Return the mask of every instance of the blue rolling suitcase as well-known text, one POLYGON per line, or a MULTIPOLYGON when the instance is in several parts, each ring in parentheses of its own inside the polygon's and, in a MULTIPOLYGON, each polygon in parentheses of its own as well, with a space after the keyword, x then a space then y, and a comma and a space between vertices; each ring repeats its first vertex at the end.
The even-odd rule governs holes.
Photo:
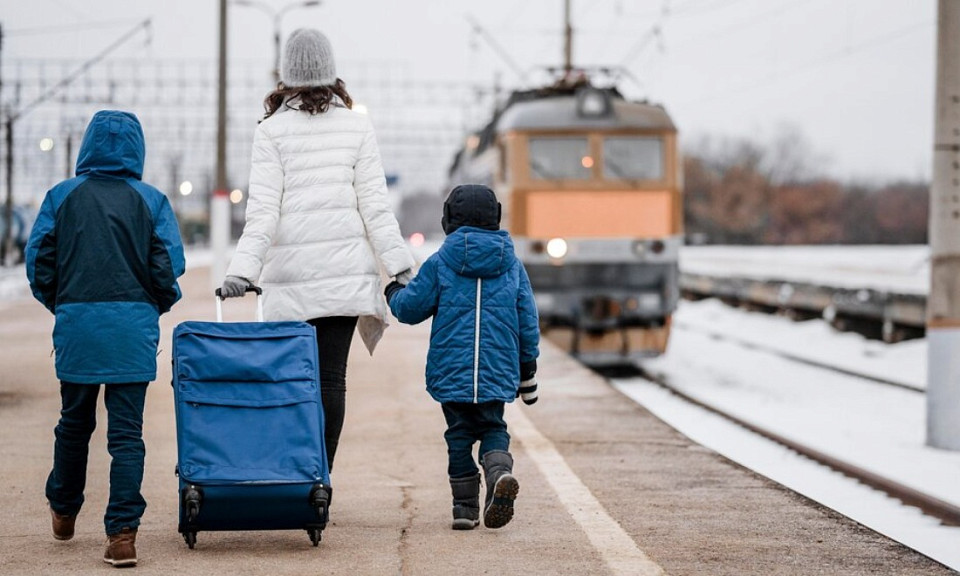
POLYGON ((331 491, 323 436, 324 422, 320 398, 318 354, 315 328, 304 322, 262 322, 261 289, 251 287, 257 294, 258 322, 222 322, 221 299, 217 289, 217 322, 189 321, 178 324, 173 333, 173 383, 176 413, 180 499, 179 530, 190 549, 194 549, 198 531, 306 529, 314 546, 319 545, 322 530, 326 527, 331 491))

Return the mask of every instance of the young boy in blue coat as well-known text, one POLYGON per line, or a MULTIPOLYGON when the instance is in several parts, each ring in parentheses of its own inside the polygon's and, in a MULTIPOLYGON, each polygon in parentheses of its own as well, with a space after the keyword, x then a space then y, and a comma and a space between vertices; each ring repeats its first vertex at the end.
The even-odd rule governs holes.
POLYGON ((503 417, 505 404, 520 396, 528 405, 538 400, 535 378, 539 339, 538 317, 529 279, 521 262, 516 258, 510 233, 499 229, 501 207, 492 190, 482 185, 462 185, 454 188, 445 202, 442 225, 447 237, 438 252, 424 262, 418 274, 406 287, 394 280, 384 291, 393 314, 403 323, 416 324, 434 316, 426 369, 427 391, 441 404, 448 428, 445 433, 448 450, 448 471, 453 497, 453 530, 470 530, 479 524, 480 473, 473 457, 473 444, 479 441, 479 456, 487 486, 483 515, 485 527, 498 528, 510 522, 519 485, 512 473, 513 460, 509 450, 510 437, 503 417))
POLYGON ((135 538, 146 503, 141 494, 145 451, 142 439, 143 410, 148 382, 156 378, 160 315, 168 311, 182 296, 176 279, 184 273, 185 259, 177 222, 166 196, 141 180, 146 153, 142 127, 134 114, 120 111, 100 111, 94 115, 83 136, 76 167, 76 177, 61 182, 47 192, 26 246, 26 272, 34 296, 56 317, 53 338, 56 370, 62 403, 61 417, 55 429, 54 464, 46 485, 54 538, 67 541, 73 537, 76 518, 83 504, 89 441, 96 425, 96 411, 101 383, 107 412, 107 447, 111 456, 109 500, 104 518, 107 540, 104 561, 118 567, 136 565, 135 538))

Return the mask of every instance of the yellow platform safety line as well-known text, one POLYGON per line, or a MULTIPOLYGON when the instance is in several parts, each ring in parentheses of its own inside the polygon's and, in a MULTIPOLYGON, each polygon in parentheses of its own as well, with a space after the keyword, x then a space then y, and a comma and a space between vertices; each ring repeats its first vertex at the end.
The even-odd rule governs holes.
POLYGON ((522 443, 525 452, 533 461, 556 493, 570 515, 580 527, 614 576, 665 576, 663 568, 648 557, 622 528, 619 523, 610 516, 602 505, 569 466, 550 440, 544 437, 516 404, 509 404, 507 408, 511 434, 522 443))

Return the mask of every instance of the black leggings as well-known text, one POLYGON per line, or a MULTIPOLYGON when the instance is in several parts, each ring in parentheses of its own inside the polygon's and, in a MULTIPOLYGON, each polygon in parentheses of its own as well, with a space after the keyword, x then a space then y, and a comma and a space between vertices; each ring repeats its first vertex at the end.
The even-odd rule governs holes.
POLYGON ((346 372, 348 356, 353 335, 358 319, 357 317, 323 317, 306 321, 316 328, 318 342, 322 405, 324 409, 325 423, 324 437, 329 467, 332 471, 334 461, 344 420, 346 384, 346 372))

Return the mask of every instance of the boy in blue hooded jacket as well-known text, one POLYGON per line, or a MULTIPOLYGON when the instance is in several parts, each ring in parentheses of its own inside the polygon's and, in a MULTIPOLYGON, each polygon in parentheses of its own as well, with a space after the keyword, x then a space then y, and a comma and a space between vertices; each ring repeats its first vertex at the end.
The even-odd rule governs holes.
POLYGON ((26 247, 26 272, 34 296, 56 317, 53 338, 56 370, 62 403, 61 417, 55 429, 54 464, 46 485, 54 538, 67 541, 73 537, 76 518, 83 503, 89 441, 96 425, 96 408, 101 383, 107 412, 107 447, 111 456, 109 501, 104 518, 107 541, 104 561, 118 567, 136 565, 135 538, 146 503, 141 494, 145 450, 141 435, 147 383, 156 378, 159 319, 182 296, 176 279, 184 273, 185 261, 177 220, 165 195, 142 181, 146 147, 141 126, 135 115, 120 111, 100 111, 94 115, 83 136, 76 167, 76 177, 60 182, 46 193, 26 247))
POLYGON ((522 263, 516 258, 510 233, 500 229, 501 207, 492 190, 482 185, 462 185, 454 188, 445 202, 442 225, 447 237, 438 252, 424 262, 418 274, 406 287, 394 280, 384 290, 392 312, 403 323, 416 324, 434 316, 426 369, 427 392, 441 404, 448 428, 445 433, 448 450, 448 472, 453 498, 453 530, 470 530, 479 524, 480 473, 473 457, 473 444, 479 441, 479 457, 487 484, 483 516, 485 526, 496 529, 510 522, 519 485, 512 473, 513 460, 509 450, 510 437, 503 417, 505 404, 520 396, 528 405, 538 400, 535 377, 540 325, 530 283, 522 263))

